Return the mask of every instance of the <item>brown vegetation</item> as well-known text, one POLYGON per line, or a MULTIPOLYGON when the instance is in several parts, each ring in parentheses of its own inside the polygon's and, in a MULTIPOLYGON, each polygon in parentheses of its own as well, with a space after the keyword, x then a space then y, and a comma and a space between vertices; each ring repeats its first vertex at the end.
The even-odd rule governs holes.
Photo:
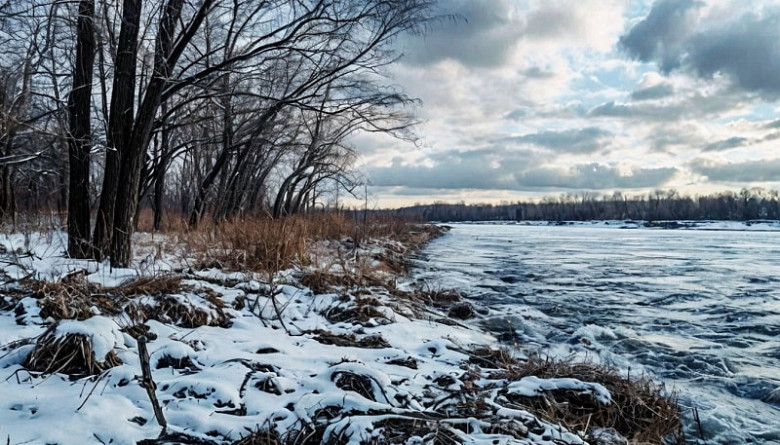
POLYGON ((39 281, 30 281, 27 285, 32 292, 32 297, 38 299, 38 304, 41 309, 41 317, 45 319, 50 317, 56 320, 70 319, 84 320, 93 316, 95 308, 103 315, 120 315, 123 311, 123 304, 133 298, 145 295, 156 296, 180 292, 181 277, 169 275, 150 278, 143 278, 112 288, 102 288, 85 280, 71 280, 56 283, 39 281))
MULTIPOLYGON (((349 251, 360 247, 369 240, 389 240, 414 249, 440 234, 442 230, 434 226, 420 225, 413 220, 382 217, 371 218, 366 221, 356 219, 343 212, 320 212, 306 215, 295 215, 275 219, 264 217, 234 219, 217 223, 205 222, 191 229, 181 222, 169 224, 170 230, 166 233, 183 241, 187 252, 196 258, 195 268, 214 267, 229 270, 251 271, 271 273, 294 266, 305 266, 311 264, 311 248, 314 242, 327 240, 341 242, 341 249, 349 251)), ((354 276, 339 278, 324 275, 328 272, 319 270, 310 282, 314 287, 319 286, 316 282, 322 280, 322 289, 330 282, 339 285, 363 284, 356 281, 354 276)), ((406 251, 400 251, 397 256, 388 254, 380 259, 386 264, 402 264, 401 257, 406 251)), ((390 270, 402 270, 401 265, 390 270)))
POLYGON ((483 349, 475 354, 475 361, 496 366, 497 370, 491 372, 491 378, 514 381, 530 376, 546 379, 557 378, 573 378, 581 381, 601 384, 611 393, 612 401, 608 404, 600 404, 593 396, 574 391, 560 390, 549 391, 538 397, 506 396, 509 400, 541 418, 552 423, 559 423, 571 431, 584 431, 591 435, 594 428, 612 428, 635 444, 684 444, 680 420, 680 414, 675 393, 667 394, 663 388, 644 376, 622 376, 617 369, 604 365, 573 360, 558 360, 533 356, 525 360, 515 360, 503 349, 491 353, 483 349))
POLYGON ((312 338, 322 344, 346 347, 354 347, 368 349, 380 349, 390 347, 389 343, 380 335, 370 335, 359 338, 353 334, 339 334, 328 331, 319 330, 311 333, 316 335, 312 338))
POLYGON ((69 334, 61 336, 56 335, 54 328, 52 328, 39 338, 32 352, 23 364, 26 369, 47 374, 54 373, 62 373, 75 376, 95 375, 122 363, 113 350, 104 357, 95 357, 91 342, 86 336, 77 334, 69 334))

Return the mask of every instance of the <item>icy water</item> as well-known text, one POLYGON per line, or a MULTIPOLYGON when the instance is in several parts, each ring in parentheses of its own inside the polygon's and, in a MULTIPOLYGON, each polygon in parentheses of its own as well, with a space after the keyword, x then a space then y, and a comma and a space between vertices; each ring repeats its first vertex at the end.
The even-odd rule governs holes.
POLYGON ((559 356, 575 354, 615 365, 632 373, 644 372, 678 393, 685 411, 688 442, 692 444, 780 444, 780 231, 621 229, 603 225, 542 226, 462 224, 426 248, 426 259, 416 276, 441 287, 462 289, 486 313, 480 322, 505 342, 516 343, 519 348, 559 356), (694 406, 700 416, 701 432, 693 418, 694 406))

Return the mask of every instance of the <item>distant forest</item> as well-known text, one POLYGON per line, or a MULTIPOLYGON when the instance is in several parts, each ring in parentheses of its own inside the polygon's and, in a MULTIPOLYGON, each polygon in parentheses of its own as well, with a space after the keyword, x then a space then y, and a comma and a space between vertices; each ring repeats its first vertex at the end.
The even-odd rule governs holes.
POLYGON ((417 205, 400 209, 395 212, 400 215, 432 221, 448 222, 501 220, 518 221, 576 221, 599 220, 636 220, 653 221, 676 220, 735 220, 780 219, 780 200, 777 190, 752 188, 734 192, 728 191, 712 195, 694 197, 682 195, 675 190, 662 191, 658 190, 646 195, 629 196, 617 191, 611 195, 603 195, 587 192, 565 194, 555 197, 547 197, 538 202, 520 202, 496 205, 484 204, 477 205, 436 203, 427 205, 417 205))

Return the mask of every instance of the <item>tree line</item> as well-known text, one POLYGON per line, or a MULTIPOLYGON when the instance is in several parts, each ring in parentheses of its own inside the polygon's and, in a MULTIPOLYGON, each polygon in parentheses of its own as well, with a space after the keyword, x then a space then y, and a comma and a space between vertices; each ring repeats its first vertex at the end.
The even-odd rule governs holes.
POLYGON ((661 221, 676 220, 733 220, 744 221, 762 219, 780 220, 780 200, 777 190, 767 190, 759 188, 744 188, 738 192, 726 191, 720 193, 695 197, 683 195, 675 190, 657 190, 648 194, 632 196, 619 192, 608 195, 600 195, 591 192, 571 193, 553 197, 546 197, 538 202, 521 202, 496 205, 486 204, 473 205, 437 203, 426 205, 417 205, 396 210, 392 213, 412 217, 418 217, 428 221, 456 222, 463 221, 566 221, 621 220, 661 221))
POLYGON ((177 209, 195 226, 205 217, 221 220, 252 212, 269 214, 276 217, 297 212, 322 201, 327 194, 353 192, 363 180, 350 168, 356 157, 348 137, 359 131, 381 132, 412 141, 413 100, 388 82, 384 69, 398 58, 391 44, 403 33, 421 33, 434 19, 434 0, 78 0, 19 0, 0 3, 0 44, 5 50, 0 62, 0 219, 12 218, 19 211, 48 208, 67 212, 68 253, 75 258, 110 259, 115 266, 127 266, 131 257, 131 240, 140 207, 147 205, 153 209, 155 227, 160 227, 164 209, 177 209))

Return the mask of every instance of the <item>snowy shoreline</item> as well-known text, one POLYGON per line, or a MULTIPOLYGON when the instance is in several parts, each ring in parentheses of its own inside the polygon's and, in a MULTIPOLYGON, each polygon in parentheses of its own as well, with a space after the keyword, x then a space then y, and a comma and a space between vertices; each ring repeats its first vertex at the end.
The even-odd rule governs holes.
POLYGON ((4 284, 0 296, 0 393, 0 435, 11 444, 34 443, 196 443, 213 444, 250 442, 262 436, 289 443, 426 443, 444 439, 458 443, 579 444, 611 443, 622 438, 616 431, 597 426, 627 396, 611 392, 605 385, 627 386, 628 379, 587 367, 570 372, 606 380, 602 383, 574 377, 523 375, 520 369, 528 360, 499 348, 495 338, 468 323, 468 307, 457 296, 438 289, 422 289, 402 279, 385 263, 402 261, 410 247, 393 240, 370 240, 359 247, 347 240, 317 243, 316 265, 284 270, 269 278, 252 273, 184 269, 175 283, 158 283, 183 264, 174 256, 151 259, 155 252, 141 252, 135 269, 110 269, 108 265, 61 258, 64 234, 41 233, 1 237, 4 284), (531 408, 551 401, 560 403, 576 401, 589 411, 589 431, 570 430, 531 408), (163 437, 142 379, 138 335, 148 337, 149 361, 167 428, 163 437), (84 349, 95 376, 78 366, 84 349))

